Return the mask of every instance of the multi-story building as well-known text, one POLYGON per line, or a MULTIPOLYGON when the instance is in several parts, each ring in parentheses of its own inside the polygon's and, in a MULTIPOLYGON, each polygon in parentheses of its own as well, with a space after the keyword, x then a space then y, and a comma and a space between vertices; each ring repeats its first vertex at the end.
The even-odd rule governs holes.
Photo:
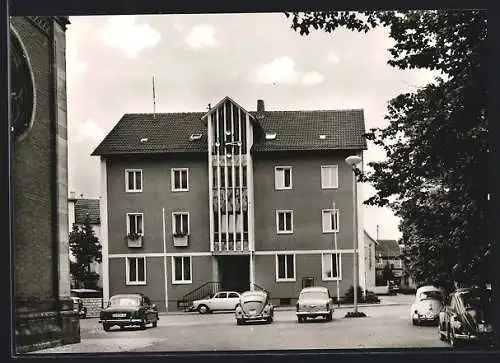
POLYGON ((385 268, 389 267, 394 277, 395 282, 399 285, 403 274, 403 264, 402 253, 401 248, 397 242, 397 240, 378 240, 377 242, 375 251, 377 260, 376 267, 376 273, 377 285, 384 285, 388 282, 383 278, 383 272, 385 268))
POLYGON ((341 296, 353 283, 353 240, 357 233, 359 244, 359 282, 365 288, 361 185, 355 183, 352 167, 346 164, 345 157, 352 155, 362 156, 366 146, 363 110, 303 111, 265 111, 263 100, 257 101, 257 111, 250 113, 227 96, 206 113, 125 114, 92 154, 101 156, 101 219, 103 248, 104 300, 113 294, 136 291, 147 293, 160 309, 173 309, 192 292, 212 283, 223 289, 242 291, 259 287, 268 290, 275 304, 291 304, 304 284, 325 285, 335 297, 338 283, 341 296), (359 223, 354 223, 355 202, 358 210, 359 223), (354 201, 354 184, 358 187, 358 199, 354 201))
MULTIPOLYGON (((84 226, 87 217, 96 237, 101 241, 100 209, 99 204, 99 199, 76 197, 75 192, 70 192, 70 196, 68 199, 68 212, 69 230, 71 231, 74 225, 76 225, 81 228, 84 226)), ((90 266, 91 271, 99 274, 99 278, 97 282, 97 287, 102 288, 102 263, 92 262, 90 266)), ((81 288, 76 283, 76 281, 72 280, 72 288, 81 288)), ((76 261, 75 256, 70 252, 69 257, 72 262, 76 261)))
POLYGON ((375 280, 376 274, 376 251, 377 241, 369 235, 365 229, 364 234, 365 261, 365 275, 366 285, 368 290, 372 287, 376 286, 376 278, 375 280))

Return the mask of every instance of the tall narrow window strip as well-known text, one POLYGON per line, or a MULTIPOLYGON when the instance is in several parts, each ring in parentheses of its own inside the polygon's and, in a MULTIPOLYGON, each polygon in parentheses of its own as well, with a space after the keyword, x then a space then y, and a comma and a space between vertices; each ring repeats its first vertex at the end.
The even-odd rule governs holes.
POLYGON ((182 269, 183 262, 182 257, 174 257, 175 265, 175 280, 178 281, 182 281, 183 279, 183 267, 182 269))
POLYGON ((292 255, 286 255, 286 261, 287 273, 286 277, 289 279, 293 279, 294 277, 294 256, 292 255))
POLYGON ((138 279, 140 281, 144 281, 145 279, 145 273, 144 258, 138 258, 137 261, 138 279))

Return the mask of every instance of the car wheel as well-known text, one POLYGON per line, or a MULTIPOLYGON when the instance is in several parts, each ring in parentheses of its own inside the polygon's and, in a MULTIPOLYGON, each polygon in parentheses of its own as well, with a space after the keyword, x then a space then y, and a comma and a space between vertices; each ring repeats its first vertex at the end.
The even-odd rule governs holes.
POLYGON ((103 323, 103 327, 104 331, 108 332, 109 331, 111 326, 109 324, 105 323, 103 323))
POLYGON ((461 346, 461 342, 460 340, 456 338, 453 328, 450 328, 449 338, 449 342, 452 348, 458 348, 461 346))
POLYGON ((200 305, 198 308, 198 312, 201 314, 205 314, 209 312, 209 310, 207 306, 205 305, 200 305))
POLYGON ((326 321, 330 322, 331 320, 332 322, 333 316, 333 315, 331 311, 327 316, 326 319, 326 321))
POLYGON ((152 326, 153 328, 157 327, 158 322, 155 320, 152 324, 152 326))
POLYGON ((142 320, 140 324, 140 326, 139 324, 141 330, 145 330, 146 328, 146 321, 142 320))
POLYGON ((438 334, 439 340, 444 341, 446 340, 446 338, 442 331, 441 332, 441 327, 439 324, 438 329, 438 334))
POLYGON ((418 326, 420 324, 418 320, 416 319, 412 319, 412 324, 416 326, 418 326))
POLYGON ((237 325, 243 325, 244 323, 243 319, 236 319, 237 325))
POLYGON ((267 323, 269 323, 269 324, 273 322, 273 317, 272 316, 267 319, 267 323))
POLYGON ((300 316, 298 316, 298 323, 303 323, 305 319, 304 317, 300 316))

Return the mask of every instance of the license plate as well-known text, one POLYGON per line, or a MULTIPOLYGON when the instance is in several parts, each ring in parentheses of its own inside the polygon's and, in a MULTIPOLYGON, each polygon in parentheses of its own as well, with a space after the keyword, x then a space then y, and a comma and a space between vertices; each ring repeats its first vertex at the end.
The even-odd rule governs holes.
POLYGON ((249 314, 254 316, 255 314, 256 316, 256 310, 254 309, 250 310, 249 309, 249 314))
POLYGON ((479 324, 478 327, 479 332, 484 332, 488 333, 492 332, 492 326, 490 324, 482 325, 484 324, 479 324))
POLYGON ((116 313, 111 316, 116 317, 117 317, 121 318, 126 317, 126 314, 124 313, 116 313))

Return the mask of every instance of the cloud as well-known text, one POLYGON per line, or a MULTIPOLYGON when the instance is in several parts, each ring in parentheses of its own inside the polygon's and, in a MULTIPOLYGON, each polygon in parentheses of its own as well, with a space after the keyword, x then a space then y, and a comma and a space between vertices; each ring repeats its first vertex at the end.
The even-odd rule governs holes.
POLYGON ((148 24, 136 24, 137 16, 133 15, 127 15, 125 16, 114 16, 109 18, 101 34, 101 39, 103 43, 113 48, 120 50, 126 56, 132 58, 136 57, 140 51, 146 48, 151 48, 158 44, 162 35, 148 24))
POLYGON ((330 51, 327 56, 327 61, 331 63, 339 63, 340 61, 340 57, 335 52, 331 51, 330 51))
POLYGON ((299 73, 295 69, 295 62, 291 58, 287 57, 281 57, 275 59, 269 63, 261 66, 257 71, 258 80, 263 83, 269 84, 276 83, 289 84, 294 82, 299 78, 299 73))
POLYGON ((105 133, 103 129, 95 122, 91 119, 89 119, 83 123, 79 123, 77 126, 77 136, 75 137, 75 141, 78 142, 82 141, 84 137, 91 138, 96 142, 100 142, 105 138, 105 133))
POLYGON ((200 49, 213 47, 217 45, 215 37, 215 28, 210 25, 202 25, 195 26, 186 38, 186 42, 188 46, 195 50, 199 50, 200 49))
POLYGON ((304 74, 302 77, 302 83, 307 86, 315 85, 323 82, 325 77, 321 74, 315 71, 311 72, 309 72, 304 74))

